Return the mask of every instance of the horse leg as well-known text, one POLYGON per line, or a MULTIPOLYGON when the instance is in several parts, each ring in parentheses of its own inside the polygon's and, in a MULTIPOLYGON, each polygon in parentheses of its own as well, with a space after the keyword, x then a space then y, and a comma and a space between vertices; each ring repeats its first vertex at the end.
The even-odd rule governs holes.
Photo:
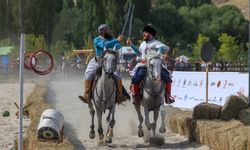
POLYGON ((142 113, 141 115, 140 105, 135 105, 135 108, 138 115, 139 124, 138 129, 138 137, 143 137, 144 135, 142 128, 143 118, 142 113))
POLYGON ((93 139, 95 138, 95 134, 94 127, 95 129, 94 121, 95 109, 94 111, 93 105, 91 102, 89 105, 91 117, 92 121, 91 119, 91 127, 90 125, 91 130, 89 134, 89 136, 92 140, 93 139))
POLYGON ((106 135, 107 139, 106 138, 106 143, 112 143, 113 133, 113 128, 115 124, 115 120, 114 117, 115 113, 115 109, 116 105, 114 104, 110 112, 112 113, 109 113, 113 115, 112 116, 111 121, 109 121, 109 125, 108 130, 106 135))
POLYGON ((98 128, 99 140, 102 140, 104 137, 102 125, 102 111, 97 109, 97 113, 98 123, 98 128))
POLYGON ((153 132, 153 136, 155 136, 155 131, 156 127, 159 114, 159 108, 158 108, 154 110, 154 121, 151 125, 152 131, 153 132))
POLYGON ((110 120, 111 113, 111 109, 109 109, 109 112, 107 117, 106 118, 106 119, 107 124, 110 120))
POLYGON ((151 130, 151 127, 149 119, 149 110, 148 109, 144 107, 145 117, 145 124, 147 128, 147 130, 151 130))
POLYGON ((165 133, 166 132, 165 123, 165 113, 166 113, 164 108, 164 104, 162 105, 161 105, 160 109, 162 121, 161 123, 161 127, 159 129, 160 134, 161 133, 165 133))

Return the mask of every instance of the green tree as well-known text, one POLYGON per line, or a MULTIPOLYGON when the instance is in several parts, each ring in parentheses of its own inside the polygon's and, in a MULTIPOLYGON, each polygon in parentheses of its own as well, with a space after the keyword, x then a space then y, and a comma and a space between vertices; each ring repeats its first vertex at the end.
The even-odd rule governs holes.
POLYGON ((222 58, 226 61, 233 62, 235 62, 239 60, 238 55, 239 57, 240 51, 240 46, 238 45, 237 44, 236 38, 227 34, 228 33, 222 33, 220 37, 219 36, 219 40, 221 43, 219 50, 219 53, 221 57, 222 58))
POLYGON ((86 48, 92 47, 92 45, 89 45, 89 39, 93 39, 95 37, 93 36, 97 34, 97 29, 99 25, 105 23, 105 13, 103 8, 103 4, 102 1, 98 0, 83 0, 83 35, 84 47, 88 47, 86 48))
POLYGON ((107 23, 111 28, 114 35, 115 36, 119 35, 121 31, 122 27, 123 23, 124 25, 124 19, 120 16, 124 16, 123 7, 124 6, 126 1, 124 0, 116 1, 118 0, 103 0, 103 5, 105 13, 105 23, 107 23))
MULTIPOLYGON (((156 36, 162 36, 166 38, 164 39, 171 39, 170 42, 171 45, 175 45, 176 44, 171 41, 176 41, 172 38, 177 35, 182 34, 183 30, 183 20, 182 16, 180 16, 176 8, 176 7, 171 4, 165 4, 165 5, 158 7, 153 8, 151 12, 150 11, 150 16, 151 22, 155 27, 157 31, 158 35, 156 36)), ((177 36, 176 38, 178 38, 177 36)))
POLYGON ((28 51, 34 51, 38 49, 42 49, 47 50, 47 45, 46 47, 45 39, 43 35, 39 35, 37 36, 33 34, 26 34, 25 37, 25 50, 28 51))
POLYGON ((211 4, 211 0, 158 0, 156 4, 157 5, 163 5, 169 3, 170 3, 178 8, 183 7, 181 6, 195 7, 205 4, 211 4))
POLYGON ((82 13, 81 10, 76 7, 70 8, 72 7, 65 6, 64 7, 61 13, 56 18, 56 24, 53 31, 53 44, 54 44, 58 41, 64 41, 68 43, 70 45, 76 45, 77 48, 81 48, 83 44, 83 40, 82 23, 83 19, 81 16, 82 13))
POLYGON ((193 46, 193 56, 194 60, 197 59, 195 60, 200 60, 201 58, 201 48, 204 43, 209 41, 209 38, 208 37, 201 34, 198 35, 195 45, 194 43, 193 46))

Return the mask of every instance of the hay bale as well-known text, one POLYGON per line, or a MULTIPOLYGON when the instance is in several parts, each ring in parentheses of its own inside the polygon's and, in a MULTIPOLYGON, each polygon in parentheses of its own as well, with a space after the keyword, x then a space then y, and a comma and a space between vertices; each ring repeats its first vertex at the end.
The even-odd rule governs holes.
POLYGON ((195 141, 196 141, 197 133, 196 135, 197 131, 197 120, 195 119, 191 119, 188 126, 188 138, 190 142, 195 141))
POLYGON ((192 112, 190 111, 184 111, 184 112, 177 115, 176 118, 177 126, 177 130, 180 135, 184 135, 188 136, 188 126, 192 118, 192 112))
POLYGON ((238 117, 238 115, 239 111, 247 108, 248 106, 247 102, 244 98, 237 96, 233 95, 229 97, 227 101, 223 107, 221 111, 221 119, 226 120, 234 119, 238 117))
POLYGON ((246 126, 241 126, 241 127, 230 130, 229 130, 227 135, 228 137, 228 141, 230 141, 229 144, 229 150, 231 149, 232 150, 236 149, 245 150, 247 149, 247 145, 248 139, 247 135, 250 130, 245 127, 246 126))
POLYGON ((248 109, 241 110, 238 115, 238 116, 240 120, 244 125, 248 125, 249 127, 250 123, 250 108, 246 108, 248 109))
POLYGON ((214 104, 209 104, 211 103, 202 102, 204 103, 201 103, 194 107, 193 114, 193 118, 196 119, 218 119, 220 118, 220 114, 221 112, 222 106, 214 104))
POLYGON ((230 130, 234 130, 238 128, 242 127, 243 124, 240 122, 236 120, 226 121, 217 120, 215 123, 216 123, 216 125, 213 129, 209 129, 208 134, 208 144, 211 148, 216 149, 222 149, 220 150, 228 149, 230 147, 229 142, 230 144, 230 140, 228 138, 228 133, 230 130))
POLYGON ((188 125, 192 116, 192 111, 183 111, 177 108, 170 106, 171 107, 166 107, 166 121, 165 119, 166 126, 168 126, 174 133, 178 133, 182 135, 188 135, 188 125))

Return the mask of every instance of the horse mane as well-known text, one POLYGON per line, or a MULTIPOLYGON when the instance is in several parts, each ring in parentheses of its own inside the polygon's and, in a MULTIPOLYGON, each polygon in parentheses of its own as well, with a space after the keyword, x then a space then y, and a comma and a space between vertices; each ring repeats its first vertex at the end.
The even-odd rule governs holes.
POLYGON ((148 61, 149 61, 154 58, 160 58, 160 55, 158 54, 154 51, 150 51, 149 54, 148 52, 146 56, 148 61))
POLYGON ((107 54, 113 54, 117 59, 118 55, 116 51, 109 50, 105 50, 107 51, 103 51, 102 56, 101 55, 102 59, 105 55, 105 54, 109 53, 107 54))

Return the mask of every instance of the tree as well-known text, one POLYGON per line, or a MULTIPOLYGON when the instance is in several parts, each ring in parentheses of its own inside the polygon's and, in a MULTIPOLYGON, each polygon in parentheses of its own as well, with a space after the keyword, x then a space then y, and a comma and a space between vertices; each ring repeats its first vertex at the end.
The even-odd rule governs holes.
POLYGON ((193 7, 197 7, 204 4, 211 4, 211 0, 158 0, 156 4, 157 5, 159 6, 162 5, 169 3, 170 3, 178 8, 179 8, 183 6, 193 7))
POLYGON ((201 59, 201 48, 204 43, 209 41, 209 38, 208 37, 201 34, 198 35, 195 45, 194 43, 193 46, 193 55, 194 59, 199 60, 201 59))
POLYGON ((103 24, 105 21, 105 13, 103 8, 103 4, 102 1, 98 0, 83 0, 83 26, 83 35, 84 47, 90 48, 93 45, 89 45, 89 39, 93 39, 94 35, 96 35, 98 26, 101 24, 103 24))
POLYGON ((123 25, 125 21, 124 20, 122 16, 124 16, 123 7, 124 6, 126 1, 124 0, 118 0, 120 1, 114 0, 103 0, 103 5, 105 13, 105 23, 107 23, 111 28, 114 35, 115 36, 119 35, 121 31, 123 25))
MULTIPOLYGON (((173 37, 179 34, 183 31, 183 21, 182 16, 180 16, 175 6, 174 6, 170 4, 167 4, 162 6, 153 8, 150 14, 151 23, 154 25, 155 25, 157 32, 159 36, 163 36, 166 38, 171 39, 170 43, 173 39, 173 37)), ((175 45, 174 43, 171 44, 175 45)))
POLYGON ((233 62, 240 60, 239 59, 238 57, 240 53, 240 48, 238 44, 237 46, 236 38, 227 34, 228 33, 222 33, 219 38, 219 40, 221 43, 219 50, 219 53, 221 57, 222 58, 226 61, 233 62))

